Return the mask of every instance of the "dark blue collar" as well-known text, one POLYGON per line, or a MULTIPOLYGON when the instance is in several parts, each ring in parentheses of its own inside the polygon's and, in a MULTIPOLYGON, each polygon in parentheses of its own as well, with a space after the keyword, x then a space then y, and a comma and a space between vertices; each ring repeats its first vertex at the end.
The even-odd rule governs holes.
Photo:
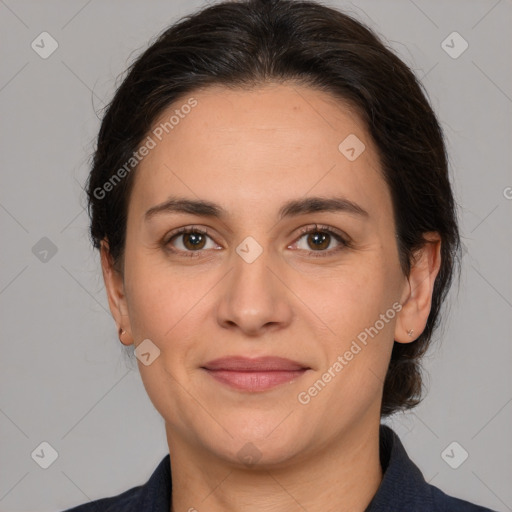
POLYGON ((397 512, 433 510, 433 498, 431 492, 431 486, 426 483, 421 472, 408 456, 399 438, 392 429, 385 425, 380 425, 380 460, 383 472, 383 478, 376 494, 364 512, 378 512, 390 510, 397 512))

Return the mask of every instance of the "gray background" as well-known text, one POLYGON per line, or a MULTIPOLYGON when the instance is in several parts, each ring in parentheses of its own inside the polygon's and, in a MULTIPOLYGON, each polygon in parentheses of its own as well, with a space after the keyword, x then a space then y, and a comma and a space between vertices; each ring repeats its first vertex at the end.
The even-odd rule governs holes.
MULTIPOLYGON (((86 177, 100 110, 111 99, 117 77, 148 41, 170 23, 205 3, 197 1, 28 1, 0 0, 1 68, 0 72, 1 166, 0 209, 1 246, 0 269, 1 372, 0 421, 0 511, 54 511, 92 499, 116 494, 145 481, 167 451, 163 421, 148 399, 135 366, 127 364, 108 309, 97 256, 87 239, 87 218, 81 186, 86 177), (48 31, 60 46, 48 59, 42 59, 30 46, 42 31, 48 31), (42 469, 30 455, 45 440, 58 452, 58 459, 47 469, 42 469), (44 237, 49 238, 58 251, 53 252, 44 237)), ((391 421, 427 480, 449 493, 503 511, 512 510, 512 383, 511 190, 512 74, 512 1, 427 1, 413 0, 344 2, 331 0, 330 5, 346 9, 378 31, 422 79, 446 132, 465 248, 460 292, 450 295, 450 317, 436 337, 442 339, 424 361, 430 376, 428 398, 412 413, 396 416, 391 421), (440 453, 455 440, 470 454, 457 470, 447 464, 440 453), (455 60, 440 45, 455 30, 469 43, 469 48, 455 60)), ((453 41, 454 50, 460 49, 460 40, 453 41)), ((461 457, 459 447, 452 458, 461 457)))

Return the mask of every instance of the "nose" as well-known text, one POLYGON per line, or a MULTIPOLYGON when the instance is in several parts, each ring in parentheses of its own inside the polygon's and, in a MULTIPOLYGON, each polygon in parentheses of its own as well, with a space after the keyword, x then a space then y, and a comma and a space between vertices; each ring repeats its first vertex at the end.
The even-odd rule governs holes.
POLYGON ((290 292, 283 283, 283 278, 277 267, 279 262, 273 261, 268 251, 264 251, 253 261, 244 258, 237 253, 233 253, 233 268, 225 279, 217 310, 217 321, 222 328, 237 329, 247 336, 256 337, 270 331, 282 329, 290 324, 293 313, 290 301, 290 292))

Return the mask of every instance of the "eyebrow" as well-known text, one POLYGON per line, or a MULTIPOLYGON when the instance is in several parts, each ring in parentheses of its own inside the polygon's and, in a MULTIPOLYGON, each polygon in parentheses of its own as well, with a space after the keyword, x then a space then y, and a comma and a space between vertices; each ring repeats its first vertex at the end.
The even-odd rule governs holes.
MULTIPOLYGON (((322 212, 344 212, 363 217, 369 217, 369 213, 356 203, 343 197, 319 197, 315 196, 292 200, 285 203, 280 209, 278 213, 279 220, 288 217, 292 217, 306 214, 322 212)), ((146 221, 161 213, 186 213, 201 216, 221 219, 227 217, 227 211, 219 205, 213 202, 205 200, 197 200, 175 197, 170 197, 164 202, 148 209, 144 216, 146 221)))

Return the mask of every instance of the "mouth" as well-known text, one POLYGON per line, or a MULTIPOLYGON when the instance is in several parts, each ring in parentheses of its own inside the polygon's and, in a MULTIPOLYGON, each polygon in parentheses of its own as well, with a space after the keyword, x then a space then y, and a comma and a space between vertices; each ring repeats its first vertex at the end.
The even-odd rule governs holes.
POLYGON ((267 391, 285 383, 290 383, 303 375, 310 368, 299 363, 288 359, 276 357, 269 357, 249 358, 238 356, 232 356, 218 359, 211 361, 202 367, 213 379, 227 386, 240 391, 255 392, 267 391))

